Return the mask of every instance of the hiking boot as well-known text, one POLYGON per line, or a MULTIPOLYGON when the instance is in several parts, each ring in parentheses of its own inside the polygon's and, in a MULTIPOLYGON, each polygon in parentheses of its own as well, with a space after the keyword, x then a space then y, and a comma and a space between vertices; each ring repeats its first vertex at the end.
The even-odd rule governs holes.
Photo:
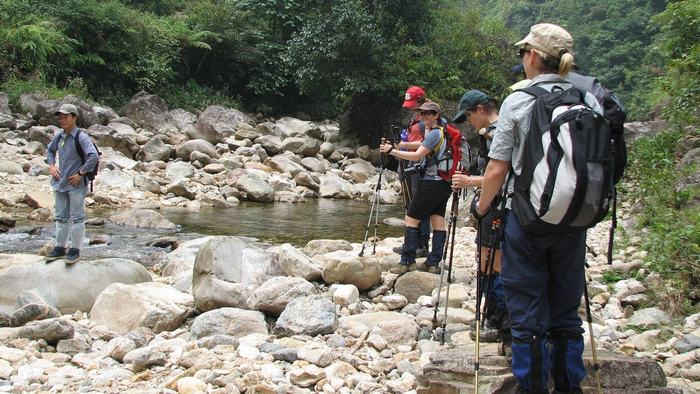
POLYGON ((402 254, 403 250, 403 245, 402 245, 392 248, 393 253, 402 254))
POLYGON ((47 262, 51 262, 55 260, 65 256, 66 254, 66 248, 64 247, 54 247, 51 252, 47 253, 46 260, 47 262))
POLYGON ((79 249, 75 248, 70 248, 67 255, 65 256, 66 264, 73 264, 77 262, 80 258, 79 251, 79 249))
POLYGON ((417 270, 434 274, 439 274, 440 272, 440 267, 439 263, 437 264, 428 264, 426 263, 417 268, 419 269, 417 270))
POLYGON ((431 265, 427 267, 427 272, 431 273, 432 274, 438 274, 440 273, 440 269, 439 265, 431 265))
MULTIPOLYGON (((491 326, 487 321, 483 328, 479 329, 480 341, 484 342, 493 343, 498 342, 499 336, 499 330, 491 326)), ((469 333, 471 339, 476 341, 476 328, 474 324, 469 333)))
POLYGON ((391 273, 395 274, 402 275, 410 271, 414 271, 416 268, 415 262, 414 264, 400 264, 397 266, 393 267, 388 271, 391 273))

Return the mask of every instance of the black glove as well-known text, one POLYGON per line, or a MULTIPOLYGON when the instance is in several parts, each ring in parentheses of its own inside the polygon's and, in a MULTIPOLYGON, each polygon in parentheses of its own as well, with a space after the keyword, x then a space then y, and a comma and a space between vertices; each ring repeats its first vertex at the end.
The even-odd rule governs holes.
POLYGON ((488 214, 490 207, 481 216, 477 211, 477 204, 480 198, 480 193, 476 193, 473 199, 472 200, 470 208, 470 212, 474 218, 480 221, 481 220, 488 214))

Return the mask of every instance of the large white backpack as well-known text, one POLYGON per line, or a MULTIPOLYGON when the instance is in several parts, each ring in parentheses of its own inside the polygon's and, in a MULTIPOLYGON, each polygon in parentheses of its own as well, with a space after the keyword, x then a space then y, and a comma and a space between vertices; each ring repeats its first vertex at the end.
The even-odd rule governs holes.
POLYGON ((572 233, 592 227, 607 215, 613 197, 614 188, 613 173, 613 161, 610 131, 602 115, 594 111, 585 101, 586 92, 575 87, 567 89, 556 88, 551 92, 537 85, 518 90, 535 97, 530 129, 524 142, 520 175, 516 176, 512 207, 525 231, 537 235, 560 233, 572 233))

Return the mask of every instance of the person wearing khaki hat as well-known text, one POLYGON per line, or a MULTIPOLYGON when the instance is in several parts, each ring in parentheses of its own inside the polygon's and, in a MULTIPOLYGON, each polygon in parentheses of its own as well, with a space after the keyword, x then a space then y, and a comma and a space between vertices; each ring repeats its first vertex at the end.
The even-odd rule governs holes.
POLYGON ((419 225, 421 221, 429 220, 433 229, 432 248, 426 259, 424 267, 430 272, 438 272, 446 237, 445 214, 447 202, 451 193, 450 183, 443 180, 438 173, 438 165, 448 155, 447 144, 447 139, 443 137, 446 132, 440 124, 441 107, 433 101, 426 101, 416 109, 425 128, 425 138, 416 151, 403 151, 388 143, 380 144, 380 151, 385 154, 393 156, 400 159, 421 162, 413 169, 419 173, 422 181, 419 190, 412 199, 404 219, 405 225, 404 243, 401 249, 401 257, 399 266, 392 268, 391 272, 399 274, 405 273, 415 268, 416 260, 416 252, 420 236, 419 225))
POLYGON ((88 134, 77 127, 78 109, 74 104, 62 104, 54 113, 61 131, 54 136, 47 149, 47 156, 51 178, 51 186, 54 191, 55 201, 55 217, 56 223, 55 246, 47 256, 47 263, 63 257, 68 265, 74 263, 80 258, 80 250, 85 234, 85 198, 87 190, 86 174, 92 172, 98 161, 98 153, 88 134), (81 147, 85 157, 84 162, 77 150, 77 143, 81 147))
MULTIPOLYGON (((514 179, 521 174, 523 154, 536 97, 519 90, 509 95, 502 104, 497 125, 489 151, 489 160, 484 175, 481 196, 471 210, 475 217, 482 218, 487 214, 494 200, 505 185, 507 199, 504 220, 503 240, 501 244, 501 276, 507 308, 511 318, 512 350, 512 369, 518 383, 518 393, 548 393, 548 381, 551 375, 554 381, 554 393, 582 393, 580 385, 586 374, 582 356, 584 348, 582 322, 578 312, 584 288, 584 272, 586 231, 537 235, 524 230, 512 208, 511 199, 514 188, 514 179), (512 169, 515 176, 507 176, 512 169)), ((570 34, 560 26, 543 23, 532 26, 526 37, 516 43, 526 77, 531 80, 530 86, 538 86, 548 91, 569 89, 573 85, 564 78, 574 65, 573 40, 570 34)), ((601 115, 602 109, 592 94, 586 92, 584 102, 601 115)))

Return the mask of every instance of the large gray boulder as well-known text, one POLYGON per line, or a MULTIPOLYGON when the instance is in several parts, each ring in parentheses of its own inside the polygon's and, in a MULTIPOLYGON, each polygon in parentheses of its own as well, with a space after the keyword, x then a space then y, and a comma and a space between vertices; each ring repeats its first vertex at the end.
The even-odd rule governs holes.
POLYGON ((328 253, 338 251, 353 251, 352 245, 347 240, 324 239, 310 240, 305 246, 303 250, 306 255, 310 256, 314 256, 328 253))
POLYGON ((313 138, 307 137, 288 137, 283 141, 283 145, 284 149, 293 153, 301 155, 305 157, 314 156, 320 151, 321 141, 313 138))
POLYGON ((427 295, 432 295, 433 290, 438 286, 440 280, 439 275, 429 273, 420 271, 412 271, 400 276, 397 280, 394 287, 395 293, 405 296, 410 303, 415 303, 420 296, 427 295))
POLYGON ((24 173, 22 166, 18 163, 13 161, 5 160, 0 160, 0 172, 3 173, 9 174, 20 175, 24 173))
POLYGON ((12 112, 9 106, 9 98, 6 93, 2 92, 0 92, 0 114, 11 115, 12 115, 12 112))
POLYGON ((261 311, 272 316, 278 316, 292 300, 311 295, 316 295, 317 291, 313 284, 302 278, 278 276, 270 279, 264 283, 256 290, 248 301, 248 303, 252 309, 261 311))
MULTIPOLYGON (((72 313, 78 310, 89 311, 92 307, 97 296, 109 285, 113 283, 121 283, 132 284, 150 281, 151 277, 147 270, 137 262, 125 259, 117 258, 83 261, 74 265, 66 265, 60 260, 47 264, 40 255, 33 259, 26 259, 22 262, 0 268, 0 312, 11 314, 15 309, 17 297, 25 290, 36 289, 46 301, 63 313, 72 313)), ((0 255, 0 260, 11 260, 9 255, 0 255)))
POLYGON ((133 133, 120 133, 112 127, 96 124, 86 130, 98 147, 110 147, 122 153, 129 158, 133 158, 140 149, 140 147, 137 141, 137 134, 133 133))
POLYGON ((215 147, 209 141, 202 139, 192 139, 194 140, 187 141, 177 146, 176 151, 176 156, 181 159, 185 161, 189 161, 191 156, 192 152, 200 152, 210 157, 208 158, 218 158, 218 154, 215 147))
MULTIPOLYGON (((182 131, 189 136, 193 136, 197 133, 194 126, 197 120, 197 116, 185 110, 180 108, 176 108, 169 111, 174 120, 176 126, 182 131)), ((192 138, 197 138, 195 137, 189 137, 192 138)))
POLYGON ((62 104, 74 104, 78 110, 77 126, 83 128, 87 128, 100 122, 93 110, 91 105, 74 95, 68 95, 62 100, 43 100, 38 102, 34 114, 34 118, 43 126, 56 124, 56 120, 55 113, 62 104))
POLYGON ((13 130, 17 127, 17 123, 14 117, 6 114, 0 113, 0 128, 6 128, 12 130, 13 130))
POLYGON ((669 322, 670 316, 665 312, 657 308, 654 307, 636 310, 627 323, 628 325, 635 326, 648 330, 669 322))
POLYGON ((141 147, 140 151, 137 152, 135 158, 141 161, 148 162, 159 160, 162 161, 167 161, 170 156, 170 146, 166 145, 157 135, 149 140, 146 144, 141 147))
POLYGON ((92 106, 92 110, 95 114, 98 120, 98 124, 107 125, 113 120, 118 118, 120 116, 112 108, 105 106, 92 106))
POLYGON ((317 256, 316 258, 323 263, 323 267, 322 276, 324 281, 329 284, 337 283, 354 285, 360 290, 367 290, 377 285, 381 279, 381 274, 380 269, 374 260, 364 257, 359 257, 353 253, 349 253, 343 251, 317 256))
POLYGON ((203 237, 190 240, 180 243, 176 249, 166 255, 162 263, 162 275, 167 276, 175 276, 188 271, 191 273, 199 250, 206 243, 214 237, 203 237))
POLYGON ((282 137, 292 137, 305 135, 309 130, 316 127, 312 122, 306 121, 291 117, 283 117, 278 120, 275 124, 274 128, 280 132, 282 137))
POLYGON ((133 96, 129 102, 125 107, 125 115, 129 118, 145 129, 158 133, 176 133, 178 129, 172 116, 169 112, 167 105, 164 100, 157 96, 142 91, 133 96))
POLYGON ((206 312, 198 316, 193 323, 190 331, 193 338, 198 339, 218 335, 225 335, 240 338, 252 334, 268 334, 267 327, 264 314, 258 311, 243 310, 236 308, 223 308, 206 312))
POLYGON ((275 155, 284 150, 284 146, 280 137, 272 135, 263 135, 256 138, 254 142, 261 145, 269 155, 275 155))
POLYGON ((41 93, 25 93, 20 95, 20 100, 19 98, 20 106, 21 110, 33 114, 37 112, 38 103, 41 101, 46 100, 46 97, 41 93))
POLYGON ((356 162, 344 168, 343 177, 345 179, 351 180, 354 183, 363 183, 369 179, 376 171, 375 167, 369 162, 364 160, 356 159, 356 162))
POLYGON ((120 189, 132 189, 134 186, 134 176, 120 170, 103 170, 98 173, 95 179, 95 184, 105 190, 120 189))
POLYGON ((141 327, 145 327, 156 333, 163 331, 172 331, 179 327, 194 310, 194 301, 192 296, 181 292, 165 284, 154 282, 146 282, 132 285, 117 283, 111 284, 97 297, 90 313, 92 320, 122 335, 141 327))
POLYGON ((266 182, 252 172, 247 172, 238 178, 234 185, 239 190, 243 192, 245 200, 260 202, 270 202, 274 201, 274 189, 266 182))
POLYGON ((320 176, 320 186, 319 193, 321 197, 327 198, 346 199, 350 199, 353 197, 352 184, 336 175, 328 173, 320 176))
POLYGON ((321 277, 322 267, 321 263, 317 262, 306 255, 302 251, 288 243, 277 247, 270 248, 268 251, 277 255, 278 264, 280 268, 286 275, 305 279, 309 281, 318 281, 321 277))
POLYGON ((209 240, 199 249, 193 268, 193 281, 192 292, 197 308, 204 311, 224 307, 231 307, 248 308, 247 300, 254 290, 270 278, 281 274, 270 254, 259 248, 249 240, 237 237, 214 237, 209 240))
POLYGON ((285 152, 274 156, 269 159, 266 164, 275 170, 282 173, 289 173, 293 176, 305 170, 299 157, 290 152, 285 152))
POLYGON ((334 332, 337 326, 337 318, 335 305, 330 299, 317 295, 313 295, 295 299, 288 304, 276 322, 275 331, 280 334, 287 335, 307 335, 312 336, 330 334, 334 332))
POLYGON ((117 225, 134 226, 132 227, 170 230, 174 230, 178 227, 163 216, 163 215, 153 210, 143 209, 137 209, 126 211, 112 216, 108 219, 114 224, 117 225))
POLYGON ((195 171, 194 167, 188 162, 180 161, 168 163, 166 167, 166 177, 172 182, 176 182, 180 180, 188 178, 193 176, 195 171))
POLYGON ((234 135, 240 124, 250 122, 250 118, 239 110, 216 105, 213 105, 208 107, 199 117, 195 125, 196 134, 190 137, 206 140, 213 144, 221 143, 228 137, 234 135))

